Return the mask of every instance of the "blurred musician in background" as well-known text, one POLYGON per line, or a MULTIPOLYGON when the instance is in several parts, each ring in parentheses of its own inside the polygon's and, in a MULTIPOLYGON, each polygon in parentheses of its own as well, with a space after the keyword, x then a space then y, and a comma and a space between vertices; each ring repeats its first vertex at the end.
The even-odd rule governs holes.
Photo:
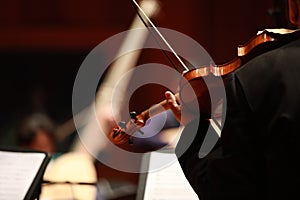
POLYGON ((32 149, 46 152, 50 154, 52 154, 57 151, 56 150, 56 139, 54 134, 55 130, 55 126, 54 123, 46 114, 42 113, 34 113, 27 116, 22 120, 21 121, 17 131, 17 142, 19 146, 32 149))

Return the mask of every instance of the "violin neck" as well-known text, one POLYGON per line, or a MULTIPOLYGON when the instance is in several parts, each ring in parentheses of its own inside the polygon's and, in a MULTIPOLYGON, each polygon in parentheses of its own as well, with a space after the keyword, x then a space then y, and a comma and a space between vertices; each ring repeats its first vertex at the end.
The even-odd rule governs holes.
POLYGON ((140 115, 144 120, 145 121, 147 121, 149 118, 154 117, 154 116, 166 111, 170 109, 170 106, 168 102, 166 101, 168 100, 164 100, 159 103, 152 106, 148 109, 142 112, 140 115))
MULTIPOLYGON (((164 100, 160 102, 159 103, 152 106, 148 109, 142 112, 139 116, 145 121, 149 120, 148 119, 168 110, 171 109, 170 103, 166 100, 164 100)), ((175 96, 178 100, 179 97, 179 94, 177 93, 176 92, 175 96)))

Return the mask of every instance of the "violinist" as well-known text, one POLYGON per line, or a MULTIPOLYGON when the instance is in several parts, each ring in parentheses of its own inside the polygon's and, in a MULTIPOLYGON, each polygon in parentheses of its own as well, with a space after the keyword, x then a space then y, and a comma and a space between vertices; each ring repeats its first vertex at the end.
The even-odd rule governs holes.
MULTIPOLYGON (((202 158, 199 157, 198 153, 209 124, 205 119, 201 119, 197 135, 186 151, 178 159, 187 179, 201 200, 233 199, 246 200, 266 199, 270 200, 279 199, 299 199, 300 194, 298 190, 300 174, 299 157, 300 148, 299 144, 300 104, 300 41, 299 39, 274 50, 269 51, 256 57, 228 75, 225 87, 227 102, 227 112, 220 139, 209 154, 202 158)), ((288 0, 290 22, 300 29, 300 0, 288 0)), ((171 92, 166 92, 166 98, 175 114, 179 118, 181 106, 171 92)), ((176 151, 183 148, 184 142, 190 134, 189 129, 193 122, 186 126, 176 147, 176 151)))

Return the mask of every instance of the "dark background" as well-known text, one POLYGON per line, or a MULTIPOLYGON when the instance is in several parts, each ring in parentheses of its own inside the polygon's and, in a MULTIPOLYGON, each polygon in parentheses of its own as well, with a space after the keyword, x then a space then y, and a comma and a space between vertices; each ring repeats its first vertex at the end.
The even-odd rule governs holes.
MULTIPOLYGON (((18 126, 18 121, 30 113, 39 111, 47 113, 59 126, 72 118, 72 88, 78 70, 83 60, 94 47, 106 39, 129 28, 136 13, 129 0, 11 0, 0 0, 0 7, 0 93, 0 144, 15 144, 15 130, 18 126)), ((285 15, 284 0, 190 0, 186 1, 172 0, 160 0, 161 9, 153 20, 157 26, 176 30, 191 37, 204 47, 214 60, 216 64, 224 64, 237 56, 237 46, 246 42, 260 30, 267 28, 286 27, 286 21, 279 19, 285 15)), ((146 86, 138 90, 139 94, 135 95, 131 105, 140 111, 155 103, 163 97, 163 91, 156 86, 152 87, 146 86)), ((111 178, 115 177, 137 183, 139 174, 122 173, 99 164, 97 168, 99 177, 111 178)), ((154 56, 144 51, 139 62, 144 63, 155 61, 166 58, 161 54, 154 56)))
MULTIPOLYGON (((59 125, 72 117, 71 106, 72 87, 77 71, 85 57, 95 46, 114 34, 127 30, 136 14, 129 0, 117 0, 113 1, 91 0, 2 0, 0 8, 0 62, 1 68, 0 89, 1 93, 0 104, 0 142, 5 144, 14 142, 12 133, 18 121, 22 116, 34 111, 46 111, 59 125)), ((273 14, 280 13, 275 0, 229 0, 225 1, 215 0, 191 0, 187 1, 171 0, 160 0, 161 9, 157 16, 153 19, 158 26, 176 30, 188 35, 197 41, 209 52, 216 63, 221 64, 229 61, 236 56, 237 45, 246 43, 258 30, 266 28, 283 27, 285 22, 277 21, 273 14)), ((151 60, 151 56, 146 54, 140 59, 151 60)))

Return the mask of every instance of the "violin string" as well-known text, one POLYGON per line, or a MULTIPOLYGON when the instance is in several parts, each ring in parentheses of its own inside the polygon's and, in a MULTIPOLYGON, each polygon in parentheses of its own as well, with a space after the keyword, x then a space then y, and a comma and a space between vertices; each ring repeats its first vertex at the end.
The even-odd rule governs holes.
POLYGON ((146 23, 144 19, 141 15, 142 14, 153 29, 166 46, 179 62, 180 64, 184 69, 184 71, 189 71, 189 69, 174 50, 172 47, 165 38, 160 32, 154 24, 146 14, 143 10, 137 3, 135 0, 132 0, 135 10, 136 8, 137 13, 141 20, 148 29, 151 34, 156 42, 159 46, 163 53, 174 68, 175 67, 179 72, 179 69, 161 46, 158 40, 155 36, 153 32, 149 29, 149 25, 146 23))

